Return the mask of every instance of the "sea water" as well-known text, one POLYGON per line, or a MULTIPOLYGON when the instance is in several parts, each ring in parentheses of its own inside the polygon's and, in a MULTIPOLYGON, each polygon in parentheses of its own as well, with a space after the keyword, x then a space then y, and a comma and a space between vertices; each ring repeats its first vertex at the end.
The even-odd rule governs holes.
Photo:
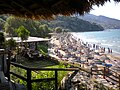
POLYGON ((101 31, 87 32, 76 32, 78 33, 73 32, 72 34, 76 37, 81 39, 85 42, 87 42, 91 44, 96 44, 103 47, 112 49, 113 53, 120 54, 120 29, 106 29, 108 30, 101 31))

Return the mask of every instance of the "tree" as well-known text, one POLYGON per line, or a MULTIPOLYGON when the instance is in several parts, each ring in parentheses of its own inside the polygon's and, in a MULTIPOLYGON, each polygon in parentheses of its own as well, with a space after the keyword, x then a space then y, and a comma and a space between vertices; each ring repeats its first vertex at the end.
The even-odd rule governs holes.
POLYGON ((18 37, 20 37, 22 41, 25 40, 27 40, 30 34, 30 33, 24 26, 20 26, 19 28, 14 31, 17 33, 18 37))
POLYGON ((56 27, 55 30, 56 33, 61 33, 62 32, 62 28, 60 27, 56 27))
POLYGON ((16 28, 19 28, 20 26, 24 26, 28 31, 29 29, 30 35, 31 36, 46 37, 48 37, 48 33, 50 32, 50 29, 46 23, 45 25, 45 22, 38 21, 36 20, 26 19, 18 18, 12 16, 8 17, 5 23, 4 27, 5 31, 8 35, 9 36, 17 36, 16 31, 15 32, 16 28))
POLYGON ((3 29, 5 22, 1 17, 0 19, 0 30, 4 30, 3 29))
POLYGON ((17 21, 15 17, 11 16, 9 17, 8 17, 4 25, 5 32, 8 33, 9 36, 15 36, 15 31, 14 33, 15 28, 18 28, 19 24, 19 23, 18 19, 17 21))
POLYGON ((16 41, 12 38, 6 41, 6 46, 9 50, 13 50, 17 45, 16 41))
POLYGON ((51 32, 51 29, 45 24, 41 25, 40 25, 37 31, 38 32, 37 36, 44 37, 42 38, 48 37, 50 32, 51 32))
POLYGON ((4 48, 4 44, 5 40, 4 33, 2 32, 0 32, 0 48, 4 48))

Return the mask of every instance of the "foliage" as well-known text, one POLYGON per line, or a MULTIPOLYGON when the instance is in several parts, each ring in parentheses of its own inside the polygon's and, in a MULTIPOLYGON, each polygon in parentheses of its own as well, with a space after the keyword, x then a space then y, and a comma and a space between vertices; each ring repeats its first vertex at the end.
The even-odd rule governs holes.
POLYGON ((40 44, 38 45, 38 49, 39 49, 41 54, 46 55, 48 52, 48 46, 44 44, 40 44))
POLYGON ((63 29, 68 29, 70 31, 74 32, 78 32, 93 31, 100 31, 105 29, 99 25, 95 24, 96 23, 91 23, 87 21, 80 19, 76 17, 71 17, 63 16, 59 16, 57 17, 56 18, 56 19, 49 21, 49 26, 53 28, 55 28, 57 27, 55 26, 60 27, 63 29))
POLYGON ((0 30, 2 30, 4 26, 5 22, 1 17, 0 19, 0 30))
POLYGON ((51 29, 47 27, 49 26, 45 24, 41 25, 40 25, 37 32, 40 34, 40 37, 45 37, 43 38, 48 37, 49 37, 49 33, 51 32, 51 29))
POLYGON ((19 26, 24 26, 28 31, 29 29, 30 35, 31 36, 46 37, 47 37, 50 35, 47 33, 51 32, 50 26, 49 28, 48 25, 44 23, 42 23, 39 21, 37 21, 29 19, 24 19, 18 18, 11 16, 9 17, 8 17, 5 24, 4 23, 5 32, 9 34, 11 36, 17 36, 15 32, 15 29, 21 27, 19 26))
POLYGON ((55 29, 59 31, 57 32, 62 32, 60 31, 64 30, 76 32, 87 31, 95 31, 104 30, 101 26, 96 24, 97 23, 91 23, 87 21, 85 21, 76 17, 71 17, 59 16, 55 18, 57 19, 47 21, 43 20, 42 22, 42 20, 40 21, 28 19, 17 18, 12 16, 9 16, 6 20, 5 18, 6 22, 5 21, 2 25, 4 24, 5 32, 6 32, 10 35, 8 36, 17 36, 15 32, 15 29, 21 26, 22 25, 28 30, 30 31, 30 36, 45 37, 49 37, 49 33, 55 30, 55 29))
POLYGON ((62 32, 62 28, 60 27, 56 27, 55 30, 56 33, 61 33, 62 32))
POLYGON ((19 25, 17 24, 20 23, 17 19, 16 21, 16 18, 12 16, 11 16, 8 18, 7 19, 4 25, 5 32, 9 34, 9 36, 14 36, 15 34, 14 30, 16 27, 17 29, 19 25))
POLYGON ((6 21, 7 16, 5 15, 0 15, 0 31, 4 31, 4 25, 6 21))
POLYGON ((7 48, 11 50, 14 49, 17 45, 16 41, 12 38, 8 40, 5 42, 7 48))
POLYGON ((18 37, 20 37, 22 41, 25 40, 27 40, 30 34, 30 33, 24 26, 20 26, 19 28, 14 31, 17 33, 18 37))
POLYGON ((5 39, 4 34, 3 32, 0 32, 0 48, 3 48, 4 46, 5 39))

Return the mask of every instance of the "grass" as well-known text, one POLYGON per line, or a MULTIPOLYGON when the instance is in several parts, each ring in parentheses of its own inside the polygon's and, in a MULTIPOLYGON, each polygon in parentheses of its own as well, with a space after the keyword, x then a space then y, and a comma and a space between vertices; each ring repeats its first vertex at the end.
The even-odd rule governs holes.
POLYGON ((18 56, 17 63, 21 64, 25 66, 32 67, 39 67, 37 68, 43 67, 47 67, 57 65, 59 64, 52 62, 49 60, 44 60, 46 59, 40 60, 36 60, 32 59, 34 60, 29 60, 23 57, 18 56))

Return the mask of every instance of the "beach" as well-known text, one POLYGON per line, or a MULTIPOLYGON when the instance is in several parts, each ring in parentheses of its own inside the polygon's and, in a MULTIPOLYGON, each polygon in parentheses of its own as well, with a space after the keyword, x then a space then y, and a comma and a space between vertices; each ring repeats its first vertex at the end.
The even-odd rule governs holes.
POLYGON ((72 32, 72 34, 76 37, 81 39, 85 42, 88 42, 90 44, 96 44, 106 48, 106 52, 108 48, 112 49, 112 55, 119 55, 120 57, 120 29, 106 29, 103 31, 89 32, 72 32))
MULTIPOLYGON (((50 48, 52 52, 55 55, 64 60, 70 59, 69 60, 69 61, 75 59, 80 60, 80 58, 85 59, 89 58, 88 57, 90 58, 91 57, 92 59, 93 55, 95 59, 101 59, 99 58, 103 56, 104 57, 103 60, 105 57, 105 55, 107 59, 108 57, 111 61, 116 62, 118 62, 118 64, 120 60, 120 56, 116 54, 117 55, 113 54, 111 54, 113 53, 104 49, 106 48, 93 44, 93 45, 83 41, 80 39, 78 39, 71 34, 68 34, 68 33, 64 35, 59 35, 59 34, 55 36, 53 36, 50 43, 51 43, 51 48, 50 48), (99 53, 101 55, 96 55, 99 53)), ((106 61, 107 63, 107 60, 106 61)))
POLYGON ((74 36, 70 33, 63 33, 57 34, 58 33, 54 34, 51 38, 50 45, 48 52, 49 50, 49 55, 63 61, 67 61, 69 63, 78 63, 81 65, 79 66, 89 70, 92 68, 90 67, 96 66, 105 67, 103 66, 108 66, 109 68, 110 69, 119 73, 120 73, 120 56, 116 55, 113 55, 111 50, 110 52, 110 49, 107 49, 107 51, 104 47, 96 45, 97 44, 90 44, 87 42, 85 42, 81 39, 74 36))

